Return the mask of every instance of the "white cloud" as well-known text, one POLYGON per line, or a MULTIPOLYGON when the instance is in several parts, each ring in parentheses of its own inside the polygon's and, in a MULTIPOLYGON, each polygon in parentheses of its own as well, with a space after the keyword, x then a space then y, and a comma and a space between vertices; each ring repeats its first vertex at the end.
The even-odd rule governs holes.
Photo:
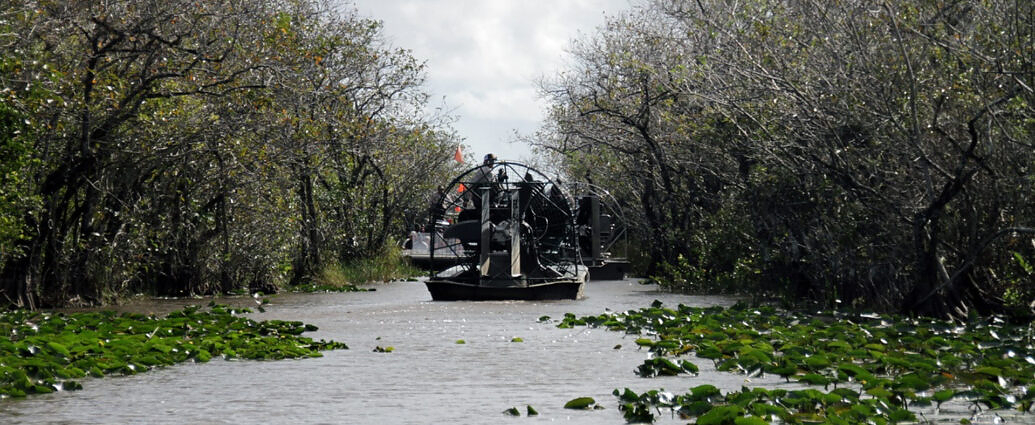
POLYGON ((524 121, 537 121, 541 119, 541 104, 537 102, 535 88, 515 86, 502 88, 487 88, 479 91, 467 90, 456 92, 454 101, 461 105, 460 110, 472 119, 484 120, 503 119, 514 119, 524 121))
POLYGON ((415 57, 428 61, 428 89, 435 98, 445 97, 446 104, 456 108, 460 116, 456 127, 478 157, 492 150, 504 158, 518 159, 529 154, 527 147, 502 143, 513 139, 514 130, 529 134, 541 124, 543 104, 537 97, 534 81, 541 76, 560 70, 564 62, 564 50, 578 33, 589 34, 604 21, 604 12, 611 16, 629 7, 629 0, 359 0, 354 3, 362 15, 383 21, 384 33, 394 46, 412 50, 415 57))

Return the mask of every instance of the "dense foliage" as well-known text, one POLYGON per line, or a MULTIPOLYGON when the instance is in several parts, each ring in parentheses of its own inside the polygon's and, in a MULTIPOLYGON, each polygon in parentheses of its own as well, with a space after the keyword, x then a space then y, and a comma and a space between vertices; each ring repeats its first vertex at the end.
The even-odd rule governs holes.
POLYGON ((818 1, 814 0, 682 1, 657 0, 617 18, 572 46, 573 68, 541 85, 552 105, 551 117, 540 138, 543 152, 552 152, 569 175, 608 187, 624 203, 652 261, 648 273, 684 289, 732 289, 777 292, 830 305, 858 305, 938 315, 966 315, 971 308, 987 314, 1009 306, 1025 313, 1035 295, 1035 171, 1035 3, 1012 0, 964 1, 818 1))
POLYGON ((381 40, 380 24, 318 0, 272 0, 58 2, 29 0, 9 2, 0 11, 0 280, 0 302, 30 307, 102 302, 126 293, 146 292, 163 295, 221 292, 244 288, 269 292, 286 283, 308 283, 326 268, 379 254, 414 218, 435 183, 452 172, 449 152, 456 142, 446 117, 429 117, 424 113, 423 64, 381 40))

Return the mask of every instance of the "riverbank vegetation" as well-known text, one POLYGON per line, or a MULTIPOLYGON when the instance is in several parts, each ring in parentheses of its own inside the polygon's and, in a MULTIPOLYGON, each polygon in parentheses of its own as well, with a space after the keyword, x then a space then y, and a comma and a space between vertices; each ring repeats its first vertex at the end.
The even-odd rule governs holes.
POLYGON ((428 272, 414 266, 401 255, 401 248, 394 244, 388 246, 378 255, 355 259, 346 264, 327 264, 319 274, 312 279, 312 283, 292 286, 293 291, 310 292, 324 291, 329 292, 344 292, 376 290, 372 287, 362 287, 356 286, 371 282, 388 282, 413 279, 428 272))
POLYGON ((329 266, 357 264, 383 253, 392 236, 404 234, 421 213, 434 184, 455 173, 451 154, 457 142, 448 117, 425 114, 424 64, 382 40, 380 24, 322 0, 119 1, 71 5, 63 2, 14 1, 0 11, 0 265, 0 303, 29 308, 103 304, 126 294, 143 293, 166 296, 221 293, 243 289, 271 294, 282 286, 309 284, 329 266))
POLYGON ((642 377, 696 375, 698 366, 685 358, 693 353, 699 362, 710 362, 719 371, 742 374, 754 378, 772 374, 798 384, 776 389, 746 388, 724 394, 712 384, 680 380, 676 393, 658 389, 639 394, 627 388, 613 391, 628 422, 649 423, 666 410, 701 424, 829 423, 836 424, 914 422, 948 402, 967 407, 976 415, 985 410, 1030 413, 1035 402, 1035 328, 1032 323, 1012 324, 998 318, 972 318, 966 322, 919 319, 890 315, 825 312, 817 314, 794 313, 768 307, 696 308, 684 306, 669 308, 656 301, 651 307, 621 313, 579 317, 568 313, 558 327, 594 326, 637 336, 636 343, 651 354, 635 372, 642 377))
POLYGON ((206 310, 192 305, 162 318, 137 314, 118 314, 112 311, 81 313, 54 313, 17 310, 0 313, 0 332, 4 337, 0 342, 0 399, 83 388, 78 379, 111 375, 130 375, 147 371, 153 368, 185 362, 208 362, 211 358, 267 360, 291 358, 320 357, 323 350, 348 349, 345 343, 318 341, 300 335, 305 332, 317 330, 315 326, 291 321, 270 320, 258 322, 241 316, 247 309, 237 310, 221 305, 210 305, 206 310))
MULTIPOLYGON (((571 68, 542 81, 543 94, 551 104, 547 125, 531 141, 553 159, 568 180, 590 181, 609 190, 623 206, 650 278, 672 289, 699 292, 745 292, 847 309, 864 308, 944 317, 1003 312, 1031 317, 1035 297, 1035 4, 1010 0, 956 2, 891 0, 884 3, 756 0, 742 2, 645 0, 571 46, 571 68)), ((383 41, 379 23, 323 0, 224 0, 199 4, 183 1, 119 1, 80 6, 24 0, 0 12, 0 304, 29 308, 103 304, 130 293, 176 296, 249 290, 268 294, 288 285, 311 285, 357 267, 380 277, 397 274, 376 259, 419 218, 434 185, 456 173, 450 154, 458 141, 447 116, 427 114, 423 63, 383 41)))
POLYGON ((648 1, 573 44, 570 69, 541 83, 551 105, 549 122, 533 140, 572 177, 592 181, 618 197, 650 258, 648 274, 677 289, 764 293, 844 308, 862 307, 939 316, 1010 311, 1028 315, 1035 295, 1035 144, 1035 3, 1007 0, 947 2, 939 1, 685 1, 648 1))

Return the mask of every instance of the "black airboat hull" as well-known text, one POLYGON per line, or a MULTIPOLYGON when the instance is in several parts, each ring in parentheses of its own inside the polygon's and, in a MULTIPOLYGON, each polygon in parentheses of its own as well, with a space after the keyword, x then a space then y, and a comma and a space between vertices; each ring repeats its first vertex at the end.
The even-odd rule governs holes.
POLYGON ((521 287, 513 286, 481 286, 476 284, 464 283, 449 280, 431 279, 425 283, 434 301, 486 301, 509 300, 576 300, 582 297, 585 279, 577 279, 561 280, 521 287))
POLYGON ((613 280, 623 280, 628 272, 630 265, 629 261, 619 260, 611 260, 602 264, 594 265, 587 265, 590 280, 596 281, 613 280))

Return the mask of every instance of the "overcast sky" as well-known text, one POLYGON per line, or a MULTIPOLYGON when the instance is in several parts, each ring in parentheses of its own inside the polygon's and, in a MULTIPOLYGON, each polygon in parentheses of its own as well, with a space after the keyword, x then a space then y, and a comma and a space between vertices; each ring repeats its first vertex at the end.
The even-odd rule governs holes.
POLYGON ((527 136, 539 128, 546 105, 538 98, 535 79, 561 70, 566 60, 565 53, 571 39, 582 34, 590 34, 609 17, 630 7, 629 0, 353 0, 362 16, 383 21, 385 38, 394 46, 411 50, 415 58, 426 61, 428 77, 426 88, 432 95, 431 107, 446 106, 459 116, 455 127, 469 148, 464 152, 479 161, 486 153, 493 152, 503 159, 522 160, 531 155, 527 146, 512 142, 516 131, 527 136))

